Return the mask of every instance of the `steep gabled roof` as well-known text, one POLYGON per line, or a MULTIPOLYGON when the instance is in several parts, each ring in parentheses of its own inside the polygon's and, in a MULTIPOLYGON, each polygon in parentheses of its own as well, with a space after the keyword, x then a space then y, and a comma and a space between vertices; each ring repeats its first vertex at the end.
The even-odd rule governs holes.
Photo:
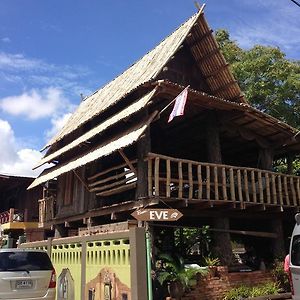
POLYGON ((59 141, 85 123, 115 104, 131 92, 144 83, 156 79, 164 67, 175 54, 181 45, 185 42, 189 46, 196 63, 203 74, 208 86, 211 90, 211 94, 229 100, 236 102, 245 102, 238 85, 234 79, 211 31, 207 24, 202 12, 198 12, 189 19, 174 32, 123 73, 83 101, 60 132, 50 140, 50 142, 43 148, 45 149, 59 141))

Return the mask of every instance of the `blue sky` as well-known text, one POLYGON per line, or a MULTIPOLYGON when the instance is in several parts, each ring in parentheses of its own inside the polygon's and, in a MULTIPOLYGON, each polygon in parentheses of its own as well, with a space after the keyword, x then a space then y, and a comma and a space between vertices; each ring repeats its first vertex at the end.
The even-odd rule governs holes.
MULTIPOLYGON (((153 47, 196 11, 193 1, 181 0, 117 0, 113 1, 109 0, 0 0, 0 172, 24 175, 33 174, 30 167, 42 156, 38 151, 60 127, 80 102, 80 94, 88 95, 116 76, 153 47)), ((279 46, 290 59, 300 59, 300 8, 288 0, 207 0, 205 14, 212 29, 227 28, 232 36, 242 47, 248 48, 256 44, 279 46)))

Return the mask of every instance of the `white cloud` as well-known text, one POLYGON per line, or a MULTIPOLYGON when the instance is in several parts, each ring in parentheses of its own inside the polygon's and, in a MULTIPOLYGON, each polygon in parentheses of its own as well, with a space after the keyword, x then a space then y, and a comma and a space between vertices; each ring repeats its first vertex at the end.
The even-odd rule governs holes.
POLYGON ((16 116, 22 116, 26 118, 26 119, 35 120, 47 117, 53 116, 57 110, 62 111, 68 110, 72 108, 72 106, 69 102, 64 96, 62 91, 60 89, 51 87, 49 88, 40 90, 34 89, 28 92, 25 92, 19 95, 11 96, 0 99, 0 108, 5 112, 11 115, 16 116))
POLYGON ((2 52, 0 52, 0 69, 17 70, 28 70, 45 68, 45 64, 40 60, 36 59, 31 59, 25 58, 23 54, 13 54, 2 52))
MULTIPOLYGON (((3 88, 5 88, 5 83, 13 84, 13 83, 25 90, 28 90, 28 87, 34 87, 37 89, 43 89, 54 86, 62 90, 76 101, 80 102, 80 93, 86 94, 90 94, 93 89, 88 87, 88 85, 94 84, 90 81, 83 86, 84 79, 91 75, 91 72, 89 68, 79 65, 58 65, 46 62, 45 60, 29 57, 21 53, 16 53, 16 54, 0 51, 0 80, 2 83, 3 88)), ((11 89, 8 89, 8 94, 11 89)), ((97 82, 98 87, 99 82, 97 82)))
POLYGON ((67 113, 61 116, 56 116, 51 119, 51 121, 52 127, 46 132, 46 136, 47 140, 50 140, 55 134, 59 132, 66 123, 70 117, 71 117, 72 113, 67 113))
POLYGON ((11 41, 9 37, 4 37, 0 39, 2 40, 1 41, 4 43, 10 43, 11 41))
POLYGON ((290 1, 258 0, 255 3, 250 0, 239 0, 239 4, 242 2, 246 10, 247 6, 250 12, 245 15, 241 15, 239 20, 231 30, 232 36, 242 47, 249 48, 256 44, 260 44, 280 47, 281 49, 292 57, 298 56, 300 49, 300 45, 296 37, 300 36, 299 15, 299 8, 290 1))
POLYGON ((17 141, 15 137, 14 132, 10 125, 7 121, 0 119, 0 138, 1 142, 0 153, 0 173, 23 176, 36 176, 42 171, 32 171, 32 167, 41 159, 42 155, 39 151, 32 149, 27 148, 19 149, 17 141))

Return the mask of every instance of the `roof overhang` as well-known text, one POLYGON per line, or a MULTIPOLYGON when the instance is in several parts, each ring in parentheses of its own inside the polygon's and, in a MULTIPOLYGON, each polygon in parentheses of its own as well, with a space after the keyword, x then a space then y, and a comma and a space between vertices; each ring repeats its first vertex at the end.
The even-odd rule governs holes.
POLYGON ((156 92, 158 88, 154 88, 153 90, 145 95, 124 109, 114 115, 110 118, 100 124, 79 137, 70 143, 66 145, 58 150, 50 154, 45 156, 34 168, 35 169, 45 164, 45 163, 49 163, 61 155, 71 150, 99 134, 106 130, 120 121, 125 119, 129 117, 144 108, 152 98, 156 92))
POLYGON ((102 144, 89 151, 86 153, 74 158, 71 160, 61 165, 58 165, 51 168, 45 169, 34 181, 27 189, 31 189, 39 185, 57 177, 65 173, 69 172, 100 158, 108 155, 118 150, 128 146, 132 144, 138 140, 155 117, 157 114, 156 110, 150 117, 142 122, 123 133, 117 137, 108 142, 102 144))

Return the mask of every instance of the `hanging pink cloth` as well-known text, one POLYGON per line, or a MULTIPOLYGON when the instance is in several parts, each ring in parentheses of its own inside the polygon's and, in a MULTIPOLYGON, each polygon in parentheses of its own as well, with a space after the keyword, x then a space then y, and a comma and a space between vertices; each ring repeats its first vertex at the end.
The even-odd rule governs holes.
POLYGON ((289 268, 290 260, 289 254, 287 255, 286 256, 284 262, 284 270, 287 274, 289 272, 289 268))

